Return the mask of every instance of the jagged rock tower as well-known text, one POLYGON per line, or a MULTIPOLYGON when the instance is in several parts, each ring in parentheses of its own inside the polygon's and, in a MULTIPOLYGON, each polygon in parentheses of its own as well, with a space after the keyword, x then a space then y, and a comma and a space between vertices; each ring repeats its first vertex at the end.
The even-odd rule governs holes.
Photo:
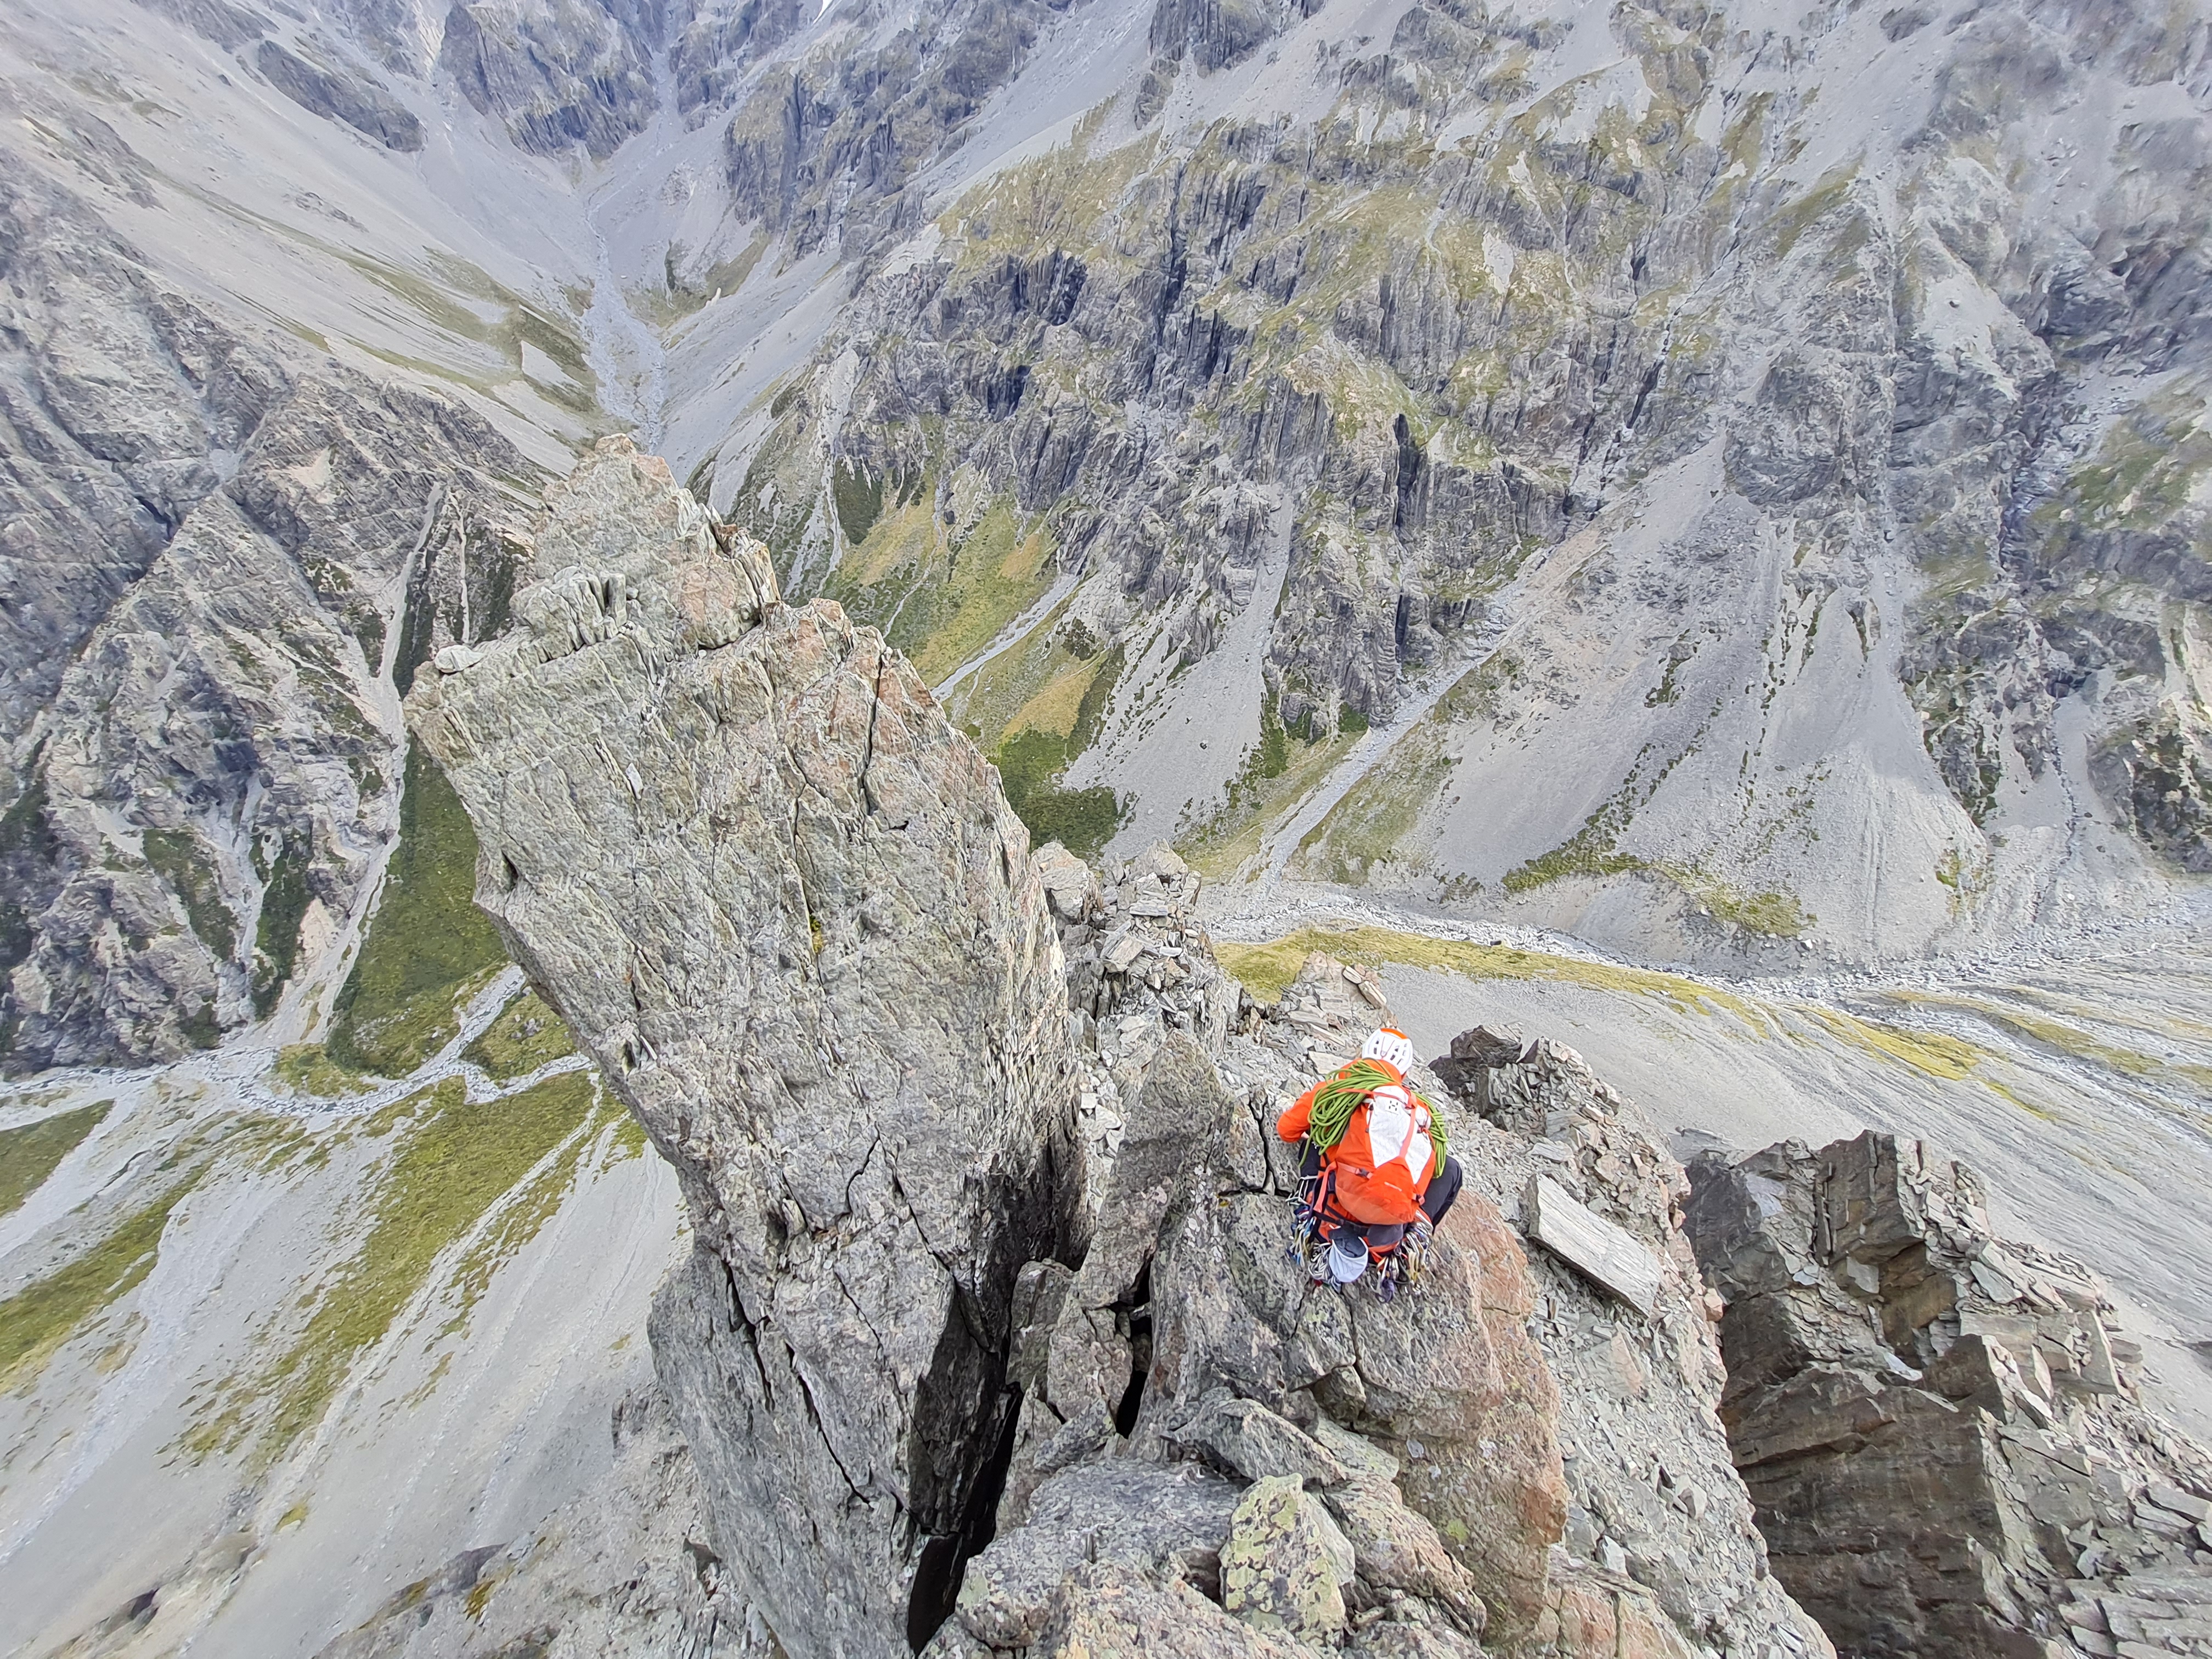
POLYGON ((1027 839, 988 764, 952 728, 907 662, 830 604, 783 607, 763 549, 728 544, 660 461, 611 438, 550 495, 514 633, 485 650, 449 649, 410 699, 410 726, 449 774, 481 835, 478 898, 681 1176, 697 1248, 655 1304, 654 1352, 708 1490, 716 1534, 793 1651, 876 1654, 904 1646, 913 1583, 927 1557, 948 1568, 1007 1412, 1002 1324, 1021 1264, 1056 1254, 1073 1070, 1060 947, 1027 856, 1027 839))

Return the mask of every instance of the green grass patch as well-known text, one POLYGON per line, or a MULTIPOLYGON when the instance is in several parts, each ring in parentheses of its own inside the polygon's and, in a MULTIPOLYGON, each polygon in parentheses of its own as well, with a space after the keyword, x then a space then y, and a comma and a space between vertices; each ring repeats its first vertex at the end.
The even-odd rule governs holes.
POLYGON ((1084 658, 1070 648, 1066 614, 1073 595, 1045 617, 1022 639, 1009 646, 960 684, 947 704, 963 730, 988 752, 1002 737, 1029 725, 1072 732, 1073 726, 1057 726, 1051 714, 1025 719, 1025 713, 1056 684, 1097 671, 1097 648, 1086 629, 1082 638, 1091 655, 1084 658))
POLYGON ((1379 864, 1405 860, 1407 844, 1418 829, 1423 812, 1435 801, 1453 773, 1455 763, 1446 750, 1443 731, 1425 722, 1394 745, 1382 763, 1369 769, 1300 842, 1296 860, 1301 872, 1339 884, 1364 881, 1379 864))
POLYGON ((1030 729, 1016 733, 1002 744, 995 758, 1008 802, 1029 829, 1034 845, 1056 840, 1082 858, 1092 859, 1119 827, 1127 807, 1110 788, 1102 786, 1074 790, 1063 787, 1056 781, 1073 757, 1069 741, 1047 731, 1030 729))
POLYGON ((183 1444, 195 1454, 231 1450, 257 1433, 263 1452, 273 1457, 317 1423, 341 1389, 356 1358, 384 1339, 395 1321, 427 1283, 439 1258, 529 1176, 539 1162, 580 1127, 594 1106, 592 1077, 578 1072, 551 1079, 517 1095, 478 1104, 468 1103, 458 1078, 439 1084, 398 1137, 391 1159, 377 1174, 365 1218, 347 1226, 362 1236, 361 1246, 322 1288, 300 1337, 264 1373, 233 1390, 226 1405, 189 1432, 183 1444), (268 1407, 258 1428, 248 1421, 249 1407, 268 1407))
POLYGON ((506 963, 505 951, 491 923, 472 903, 477 841, 461 804, 443 774, 419 747, 410 747, 402 800, 400 835, 366 939, 337 1000, 326 1047, 331 1059, 341 1066, 392 1077, 404 1077, 458 1031, 458 1006, 482 979, 506 963))
POLYGON ((1024 526, 1009 501, 996 504, 950 559, 940 580, 931 581, 909 599, 889 636, 912 656, 925 681, 933 686, 982 651, 1004 629, 1049 588, 1052 574, 1052 541, 1041 525, 1024 526))
POLYGON ((104 1120, 115 1102, 106 1100, 0 1133, 0 1218, 19 1208, 53 1171, 104 1120))
POLYGON ((521 1077, 575 1051, 575 1044, 562 1019, 533 991, 526 991, 514 1000, 490 1026, 463 1052, 463 1057, 499 1081, 521 1077))
POLYGON ((2169 1068, 2152 1055, 2096 1039, 2074 1025, 1993 1001, 1935 994, 1899 992, 1899 1000, 1952 1008, 1989 1021, 2027 1041, 2069 1057, 2106 1068, 2131 1078, 2142 1078, 2169 1068))
MULTIPOLYGON (((1475 721, 1495 721, 1504 694, 1518 684, 1523 666, 1510 653, 1497 653, 1461 676, 1421 721, 1395 742, 1382 760, 1364 775, 1301 842, 1296 856, 1300 870, 1345 884, 1363 879, 1376 864, 1398 856, 1418 827, 1422 812, 1443 793, 1458 762, 1449 748, 1454 732, 1475 721)), ((1352 738, 1366 730, 1368 722, 1347 707, 1338 716, 1338 733, 1352 738)))
POLYGON ((1224 879, 1261 850, 1267 830, 1292 811, 1324 778, 1357 739, 1358 733, 1346 730, 1314 742, 1310 719, 1294 734, 1280 718, 1279 693, 1272 685, 1263 691, 1260 715, 1261 737, 1229 783, 1220 803, 1177 838, 1177 851, 1207 879, 1224 879))
POLYGON ((15 1389, 34 1379, 61 1346, 87 1322, 137 1287, 155 1266, 161 1237, 172 1211, 191 1188, 186 1181, 129 1216, 106 1237, 62 1267, 0 1303, 0 1389, 15 1389))
MULTIPOLYGON (((990 507, 964 538, 955 544, 944 538, 927 489, 919 497, 872 519, 868 534, 851 549, 824 585, 824 594, 841 602, 855 618, 880 627, 889 641, 909 655, 926 683, 935 685, 981 652, 1005 628, 1050 588, 1053 541, 1041 521, 1024 520, 1003 497, 990 507)), ((838 502, 840 516, 866 508, 865 498, 838 502)))
MULTIPOLYGON (((48 791, 41 763, 43 738, 26 762, 27 781, 15 801, 0 816, 0 863, 22 870, 52 855, 57 845, 48 818, 48 791)), ((9 972, 29 955, 37 936, 25 884, 12 879, 0 884, 0 975, 9 972)), ((5 1054, 10 1046, 5 1026, 0 1026, 0 1054, 5 1054)))
POLYGON ((1642 867, 1672 882, 1705 907, 1712 917, 1747 933, 1778 939, 1798 939, 1809 930, 1816 920, 1794 895, 1778 889, 1746 893, 1697 869, 1659 860, 1642 867))
POLYGON ((257 1013, 264 1017, 276 1004, 296 965, 300 945, 300 927, 311 897, 306 878, 308 860, 288 842, 282 846, 264 877, 264 885, 257 928, 252 971, 252 997, 257 1013))
POLYGON ((1677 975, 1516 949, 1440 939, 1370 926, 1346 928, 1303 928, 1276 940, 1251 945, 1216 940, 1216 958, 1259 999, 1274 1000, 1294 978, 1309 953, 1320 950, 1343 961, 1375 968, 1391 963, 1475 978, 1553 982, 1619 994, 1662 999, 1686 1012, 1729 1012, 1764 1030, 1771 1024, 1752 1006, 1732 994, 1677 975))
POLYGON ((270 1066, 270 1080, 285 1092, 300 1098, 340 1099, 368 1091, 373 1086, 368 1080, 333 1063, 322 1044, 300 1043, 289 1046, 280 1051, 270 1066))
MULTIPOLYGON (((554 1158, 504 1200, 494 1222, 460 1259, 453 1278, 454 1310, 441 1334, 460 1331, 501 1267, 535 1239, 562 1207, 576 1184, 583 1163, 617 1109, 602 1103, 590 1073, 575 1073, 547 1081, 514 1098, 524 1099, 556 1083, 574 1079, 583 1083, 589 1104, 554 1158)), ((563 1096, 564 1103, 574 1099, 572 1090, 563 1096)), ((626 1111, 619 1114, 625 1121, 635 1121, 626 1111)))
POLYGON ((831 493, 834 507, 848 542, 857 544, 864 540, 883 509, 884 480, 848 460, 840 457, 832 470, 831 493))
POLYGON ((1935 1079, 1956 1082, 1967 1080, 1985 1055, 1984 1051, 1958 1038, 1877 1024, 1838 1010, 1808 1006, 1805 1012, 1838 1040, 1866 1052, 1900 1062, 1935 1079))
POLYGON ((2145 401, 2108 430, 2094 457, 2075 468, 2062 489, 2036 510, 2036 528, 2063 544, 2083 536, 2127 529, 2156 531, 2197 499, 2206 475, 2212 471, 2212 434, 2201 421, 2202 389, 2184 385, 2167 388, 2145 401))
POLYGON ((143 833, 142 843, 148 865, 168 884, 184 908, 191 929, 220 961, 231 961, 236 954, 237 919, 222 898, 215 863, 196 831, 187 829, 174 830, 149 829, 143 833))

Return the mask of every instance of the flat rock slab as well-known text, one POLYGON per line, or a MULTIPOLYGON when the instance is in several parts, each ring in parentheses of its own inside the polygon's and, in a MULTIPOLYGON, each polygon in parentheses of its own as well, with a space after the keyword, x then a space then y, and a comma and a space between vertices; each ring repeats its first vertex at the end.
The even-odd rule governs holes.
POLYGON ((1172 1437, 1182 1443, 1202 1449, 1234 1473, 1252 1480, 1287 1474, 1310 1485, 1341 1486, 1350 1476, 1345 1464, 1304 1431, 1263 1406, 1247 1399, 1211 1401, 1192 1422, 1172 1437))
POLYGON ((1547 1176, 1531 1179, 1523 1206, 1526 1236, 1547 1248, 1605 1290, 1650 1316, 1661 1285, 1662 1268, 1656 1255, 1624 1230, 1597 1215, 1547 1176))

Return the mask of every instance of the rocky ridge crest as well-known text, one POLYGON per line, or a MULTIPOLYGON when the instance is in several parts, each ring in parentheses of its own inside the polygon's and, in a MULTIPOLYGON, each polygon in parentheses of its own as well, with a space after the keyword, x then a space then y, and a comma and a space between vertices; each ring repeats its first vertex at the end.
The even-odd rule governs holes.
POLYGON ((1286 1170, 1271 1120, 1290 1092, 1373 1029, 1382 997, 1367 975, 1316 957, 1277 1008, 1260 1008, 1219 969, 1190 912, 1198 878, 1160 848, 1103 885, 1054 848, 1033 858, 991 772, 896 654, 829 604, 781 605, 758 547, 719 529, 656 462, 611 439, 549 498, 513 633, 482 649, 448 652, 410 696, 410 726, 447 769, 482 838, 478 898, 682 1176, 698 1249, 655 1305, 655 1361, 700 1468, 715 1547, 788 1652, 1133 1650, 1166 1638, 1181 1651, 1415 1653, 1828 1652, 1825 1640, 1771 1581, 1716 1416, 1721 1370, 1703 1291, 1674 1219, 1680 1170, 1569 1052, 1552 1049, 1500 1084, 1577 1130, 1570 1169, 1522 1128, 1454 1117, 1470 1182, 1421 1285, 1394 1305, 1314 1290, 1287 1251, 1286 1170), (1662 1287, 1648 1322, 1522 1243, 1509 1219, 1536 1169, 1556 1170, 1654 1249, 1662 1287))

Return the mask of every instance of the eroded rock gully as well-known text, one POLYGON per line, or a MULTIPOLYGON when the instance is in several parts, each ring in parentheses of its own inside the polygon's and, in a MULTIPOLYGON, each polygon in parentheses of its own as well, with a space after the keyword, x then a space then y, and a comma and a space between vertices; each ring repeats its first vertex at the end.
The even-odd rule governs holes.
POLYGON ((713 524, 662 465, 611 439, 550 495, 507 638, 445 654, 410 697, 411 727, 447 769, 480 833, 479 899, 682 1176, 697 1249, 655 1305, 655 1361, 698 1467, 714 1550, 787 1655, 1089 1653, 1773 1656, 1834 1651, 1773 1576, 1725 1434, 1718 1315, 1681 1228, 1685 1173, 1633 1110, 1565 1048, 1470 1033, 1425 1086, 1442 1105, 1468 1182, 1419 1287, 1394 1305, 1312 1288, 1287 1250, 1289 1168, 1272 1119, 1302 1084, 1351 1053, 1388 1011, 1376 980, 1316 955, 1274 1006, 1260 1007, 1220 969, 1193 915, 1199 879, 1163 848, 1099 878, 1054 846, 1032 854, 988 765, 951 727, 905 660, 831 604, 781 605, 761 549, 713 524), (1516 1228, 1537 1179, 1650 1265, 1649 1313, 1632 1310, 1516 1228))

